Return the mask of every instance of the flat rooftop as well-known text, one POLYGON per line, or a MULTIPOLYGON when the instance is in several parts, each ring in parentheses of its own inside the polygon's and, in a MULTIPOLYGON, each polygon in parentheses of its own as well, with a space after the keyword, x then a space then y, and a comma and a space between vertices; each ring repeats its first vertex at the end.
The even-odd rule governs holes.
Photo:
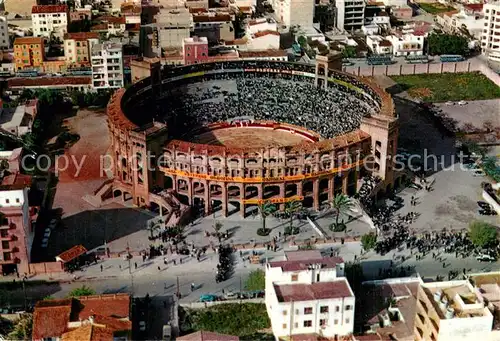
POLYGON ((348 297, 353 297, 353 294, 346 279, 345 278, 341 278, 334 281, 324 282, 318 282, 310 284, 299 284, 279 285, 275 284, 274 287, 278 301, 281 302, 293 302, 302 301, 321 300, 348 297))

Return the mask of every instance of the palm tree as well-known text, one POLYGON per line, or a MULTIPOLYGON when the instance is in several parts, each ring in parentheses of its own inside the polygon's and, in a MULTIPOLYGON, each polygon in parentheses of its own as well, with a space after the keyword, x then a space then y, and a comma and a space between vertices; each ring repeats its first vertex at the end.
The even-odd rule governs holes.
POLYGON ((265 202, 261 204, 258 206, 262 221, 262 227, 263 231, 266 231, 266 219, 269 215, 273 214, 276 210, 276 206, 272 203, 269 201, 265 201, 265 202))
MULTIPOLYGON (((330 203, 331 208, 334 209, 336 217, 335 223, 333 224, 333 228, 335 228, 339 226, 339 219, 340 215, 344 213, 350 209, 353 205, 353 204, 352 200, 346 195, 341 193, 335 196, 335 197, 330 203)), ((342 221, 341 225, 344 225, 344 222, 342 221)))
POLYGON ((215 235, 219 240, 220 242, 220 235, 221 237, 220 231, 223 227, 223 224, 221 222, 217 221, 216 221, 213 226, 214 232, 215 230, 215 235))
POLYGON ((290 217, 290 234, 294 236, 293 225, 293 219, 295 214, 300 211, 302 207, 302 203, 297 200, 293 200, 288 202, 285 204, 285 213, 289 215, 290 217))

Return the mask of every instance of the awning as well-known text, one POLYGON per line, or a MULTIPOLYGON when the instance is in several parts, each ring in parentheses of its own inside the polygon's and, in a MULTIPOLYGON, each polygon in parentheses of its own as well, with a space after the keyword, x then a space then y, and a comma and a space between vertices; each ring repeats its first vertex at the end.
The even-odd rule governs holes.
POLYGON ((86 253, 87 249, 83 246, 81 245, 77 245, 66 251, 55 257, 56 261, 61 261, 59 262, 67 263, 73 260, 86 253))

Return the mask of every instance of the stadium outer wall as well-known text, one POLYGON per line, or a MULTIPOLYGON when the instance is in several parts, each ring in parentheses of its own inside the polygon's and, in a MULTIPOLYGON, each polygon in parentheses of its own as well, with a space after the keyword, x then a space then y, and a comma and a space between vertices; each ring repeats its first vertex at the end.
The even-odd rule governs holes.
MULTIPOLYGON (((111 99, 107 107, 111 145, 113 180, 105 191, 103 185, 93 193, 103 201, 110 192, 113 197, 121 196, 124 201, 133 200, 134 205, 157 210, 162 214, 172 209, 171 201, 158 191, 166 189, 186 204, 197 206, 208 214, 220 209, 225 217, 233 212, 231 206, 242 215, 248 214, 250 207, 269 201, 277 204, 283 210, 287 201, 302 200, 305 207, 320 208, 321 203, 332 200, 337 193, 355 194, 360 177, 368 174, 379 176, 384 180, 379 187, 383 192, 390 191, 401 182, 401 175, 396 175, 389 159, 397 151, 398 123, 391 96, 370 81, 328 68, 328 60, 318 58, 315 69, 316 86, 327 87, 327 77, 338 75, 367 85, 379 99, 380 107, 378 114, 363 118, 359 129, 341 136, 312 143, 279 148, 251 149, 232 149, 224 146, 208 145, 169 139, 167 125, 155 121, 140 128, 123 113, 122 105, 125 89, 118 90, 111 99), (151 155, 158 167, 144 168, 146 155, 151 155), (369 173, 362 167, 367 155, 371 156, 369 173)), ((155 84, 152 76, 148 84, 155 84)))

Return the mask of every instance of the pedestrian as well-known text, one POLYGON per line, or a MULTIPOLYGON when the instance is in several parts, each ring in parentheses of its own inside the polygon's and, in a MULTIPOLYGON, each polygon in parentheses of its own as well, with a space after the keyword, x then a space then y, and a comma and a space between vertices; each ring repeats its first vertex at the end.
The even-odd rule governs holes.
POLYGON ((137 267, 137 262, 135 262, 134 265, 135 265, 135 269, 137 269, 138 265, 137 267))
POLYGON ((100 271, 103 272, 103 267, 101 263, 100 267, 100 271))
POLYGON ((119 270, 121 271, 122 270, 122 266, 120 264, 119 266, 119 270))
POLYGON ((442 264, 443 268, 447 267, 446 266, 446 263, 444 261, 442 264))
POLYGON ((158 267, 158 271, 161 271, 161 267, 159 265, 158 267))
POLYGON ((181 265, 182 263, 182 258, 183 257, 179 258, 179 261, 181 265))
POLYGON ((167 265, 168 263, 167 259, 165 256, 163 260, 164 265, 167 265))
POLYGON ((173 263, 175 267, 176 264, 176 260, 174 258, 173 263))
POLYGON ((191 283, 191 291, 193 292, 195 289, 195 284, 193 283, 191 283))
POLYGON ((163 305, 166 310, 167 307, 167 301, 163 301, 163 305))
POLYGON ((224 295, 225 293, 224 287, 222 290, 222 294, 224 295))

